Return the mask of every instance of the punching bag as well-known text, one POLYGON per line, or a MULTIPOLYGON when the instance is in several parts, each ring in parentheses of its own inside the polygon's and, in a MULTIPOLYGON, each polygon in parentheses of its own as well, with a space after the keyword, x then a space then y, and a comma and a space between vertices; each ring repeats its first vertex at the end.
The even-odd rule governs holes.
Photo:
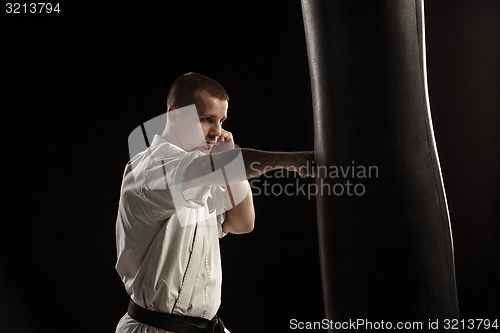
POLYGON ((457 331, 458 307, 451 226, 432 124, 427 85, 423 1, 410 0, 301 0, 310 74, 314 118, 318 232, 325 312, 326 317, 332 321, 328 331, 352 330, 371 331, 401 327, 411 331, 457 331), (355 321, 360 325, 348 328, 344 323, 355 321))

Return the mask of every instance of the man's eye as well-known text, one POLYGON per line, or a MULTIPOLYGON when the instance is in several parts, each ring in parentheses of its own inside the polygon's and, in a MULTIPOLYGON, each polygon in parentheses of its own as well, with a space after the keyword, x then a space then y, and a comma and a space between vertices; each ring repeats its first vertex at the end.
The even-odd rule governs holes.
POLYGON ((200 121, 203 122, 210 122, 210 118, 201 118, 200 121))

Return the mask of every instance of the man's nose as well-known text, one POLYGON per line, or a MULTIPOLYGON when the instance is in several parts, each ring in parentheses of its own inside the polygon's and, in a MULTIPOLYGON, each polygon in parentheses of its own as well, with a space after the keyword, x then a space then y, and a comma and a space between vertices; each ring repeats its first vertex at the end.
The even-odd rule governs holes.
POLYGON ((211 127, 209 133, 209 134, 213 136, 218 137, 222 134, 222 125, 219 123, 213 123, 211 127))

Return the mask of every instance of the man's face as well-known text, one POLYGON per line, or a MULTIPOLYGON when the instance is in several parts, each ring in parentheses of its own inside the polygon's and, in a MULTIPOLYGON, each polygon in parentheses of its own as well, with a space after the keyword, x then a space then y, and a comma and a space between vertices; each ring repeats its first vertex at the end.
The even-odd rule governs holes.
POLYGON ((207 145, 207 150, 210 151, 214 145, 219 139, 222 133, 222 123, 226 120, 227 116, 228 102, 225 100, 220 100, 212 97, 203 92, 197 92, 195 95, 195 103, 202 129, 207 145))

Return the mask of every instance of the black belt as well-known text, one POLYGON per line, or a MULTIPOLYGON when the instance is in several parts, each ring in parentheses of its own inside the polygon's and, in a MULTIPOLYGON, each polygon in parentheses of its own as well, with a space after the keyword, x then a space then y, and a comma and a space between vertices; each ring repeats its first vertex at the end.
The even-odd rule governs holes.
POLYGON ((138 305, 130 299, 128 310, 129 316, 138 321, 144 324, 176 333, 224 333, 224 324, 217 316, 211 320, 199 317, 186 316, 160 312, 145 309, 138 305))

